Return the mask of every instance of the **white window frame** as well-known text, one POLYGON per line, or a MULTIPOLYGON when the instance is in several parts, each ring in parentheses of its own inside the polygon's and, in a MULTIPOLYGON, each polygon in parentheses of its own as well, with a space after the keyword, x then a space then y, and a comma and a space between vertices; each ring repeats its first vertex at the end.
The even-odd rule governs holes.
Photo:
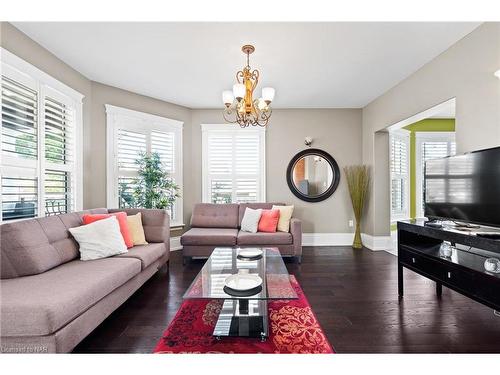
POLYGON ((448 153, 450 153, 450 146, 451 142, 456 142, 455 132, 415 132, 415 155, 416 161, 415 165, 416 169, 415 174, 416 179, 415 183, 416 193, 416 214, 417 218, 424 218, 424 213, 422 208, 423 204, 423 193, 422 184, 424 176, 423 175, 422 150, 422 143, 427 141, 442 142, 448 142, 448 153))
MULTIPOLYGON (((127 130, 144 132, 146 130, 149 134, 153 131, 166 132, 174 132, 174 169, 175 173, 172 176, 179 187, 180 197, 175 200, 175 210, 176 218, 171 220, 170 227, 180 227, 184 226, 183 219, 183 152, 182 148, 183 144, 183 122, 176 120, 151 114, 111 105, 105 103, 106 114, 107 148, 107 206, 110 208, 118 208, 119 204, 118 199, 118 166, 117 159, 118 129, 122 128, 127 130), (120 123, 127 125, 119 127, 120 123)), ((148 152, 151 143, 148 139, 148 152)))
POLYGON ((407 164, 406 179, 404 179, 405 187, 405 193, 403 198, 404 200, 404 206, 405 208, 403 212, 399 214, 392 214, 392 191, 390 193, 390 205, 391 225, 399 220, 404 220, 409 219, 410 215, 410 169, 411 159, 410 140, 410 136, 411 132, 405 129, 399 129, 390 132, 389 137, 389 167, 390 171, 389 175, 389 186, 391 190, 392 190, 392 184, 393 176, 390 164, 391 162, 390 158, 391 158, 392 139, 396 137, 402 140, 406 143, 407 155, 407 164))
MULTIPOLYGON (((37 92, 38 112, 37 126, 38 152, 36 160, 26 160, 19 158, 4 156, 0 153, 0 182, 3 171, 10 171, 19 174, 19 167, 32 168, 38 180, 38 204, 37 217, 45 217, 45 188, 44 179, 46 170, 50 169, 70 172, 74 181, 72 195, 73 211, 83 210, 83 101, 84 95, 63 83, 14 54, 5 49, 0 47, 1 62, 0 67, 0 76, 4 75, 31 88, 37 92), (53 164, 45 160, 45 142, 44 105, 43 99, 46 95, 72 107, 75 112, 74 126, 75 144, 75 158, 71 167, 60 164, 53 164)), ((2 131, 0 131, 0 145, 2 142, 2 131)), ((2 195, 0 190, 0 208, 2 200, 2 195)), ((10 222, 27 219, 17 219, 10 222)), ((0 223, 2 221, 0 209, 0 223)))
MULTIPOLYGON (((259 190, 257 198, 257 202, 266 202, 266 127, 252 127, 242 128, 236 124, 201 124, 202 136, 202 203, 211 203, 210 188, 208 170, 209 172, 208 159, 208 138, 210 133, 217 132, 223 134, 231 134, 237 132, 244 132, 258 134, 260 147, 259 154, 259 167, 260 171, 258 184, 259 190)), ((234 180, 234 170, 232 179, 234 180)))

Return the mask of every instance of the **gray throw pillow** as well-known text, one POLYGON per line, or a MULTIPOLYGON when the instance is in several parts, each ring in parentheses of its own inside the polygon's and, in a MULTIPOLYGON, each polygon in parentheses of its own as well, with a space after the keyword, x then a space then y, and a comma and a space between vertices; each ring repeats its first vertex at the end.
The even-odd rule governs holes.
POLYGON ((258 228, 258 224, 262 213, 262 209, 253 209, 246 207, 244 215, 241 224, 241 231, 249 232, 252 233, 256 233, 258 228))

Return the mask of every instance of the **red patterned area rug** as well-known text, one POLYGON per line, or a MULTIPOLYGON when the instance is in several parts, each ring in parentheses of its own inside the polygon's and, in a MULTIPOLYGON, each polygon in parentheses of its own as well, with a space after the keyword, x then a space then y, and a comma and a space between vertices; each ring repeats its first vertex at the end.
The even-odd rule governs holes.
POLYGON ((228 337, 218 341, 212 335, 223 301, 219 300, 190 300, 184 301, 176 315, 155 348, 154 353, 298 353, 302 354, 323 353, 335 353, 316 318, 300 286, 294 276, 289 276, 298 296, 298 300, 278 300, 270 301, 268 305, 269 311, 270 337, 263 343, 260 339, 228 337))

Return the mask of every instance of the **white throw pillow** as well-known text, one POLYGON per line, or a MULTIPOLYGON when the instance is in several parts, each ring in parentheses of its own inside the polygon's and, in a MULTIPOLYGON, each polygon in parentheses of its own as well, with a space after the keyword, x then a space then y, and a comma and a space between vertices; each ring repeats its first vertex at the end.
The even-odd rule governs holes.
POLYGON ((277 227, 277 231, 284 232, 289 232, 290 226, 290 221, 292 217, 294 206, 285 206, 273 205, 272 208, 274 210, 276 209, 280 211, 280 215, 277 227))
POLYGON ((258 228, 258 224, 262 213, 262 209, 252 209, 247 207, 245 210, 244 216, 241 223, 241 230, 247 232, 253 233, 257 233, 258 228))
POLYGON ((93 223, 69 229, 70 232, 79 244, 80 258, 82 261, 104 258, 127 252, 127 248, 120 230, 118 219, 114 216, 94 222, 93 223))

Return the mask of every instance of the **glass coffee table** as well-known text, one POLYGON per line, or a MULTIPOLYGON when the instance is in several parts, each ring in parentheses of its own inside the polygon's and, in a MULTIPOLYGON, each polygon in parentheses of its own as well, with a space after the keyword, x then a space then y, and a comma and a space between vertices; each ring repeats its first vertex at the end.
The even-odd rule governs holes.
POLYGON ((246 337, 258 337, 265 341, 269 334, 268 309, 267 304, 269 300, 297 299, 297 295, 290 282, 290 277, 279 251, 277 248, 258 248, 263 251, 263 255, 260 259, 254 260, 241 259, 238 255, 240 251, 249 248, 239 248, 221 247, 215 249, 182 298, 187 299, 219 299, 224 301, 214 330, 213 335, 218 339, 231 336, 246 337), (225 281, 228 276, 239 273, 257 274, 262 280, 262 288, 250 296, 241 296, 229 295, 224 291, 225 281))

